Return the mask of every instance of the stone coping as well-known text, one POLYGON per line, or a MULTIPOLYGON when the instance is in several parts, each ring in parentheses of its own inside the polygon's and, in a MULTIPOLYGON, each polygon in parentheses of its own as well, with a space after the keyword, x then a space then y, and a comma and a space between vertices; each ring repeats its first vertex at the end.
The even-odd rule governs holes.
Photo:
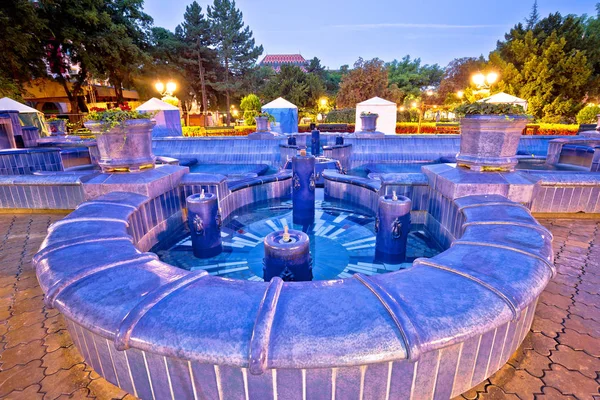
POLYGON ((291 179, 293 173, 289 170, 285 170, 271 175, 252 177, 246 178, 239 180, 234 181, 229 183, 228 187, 231 192, 234 192, 244 188, 262 185, 262 184, 280 181, 284 180, 291 179))
POLYGON ((381 182, 377 180, 338 173, 336 170, 329 169, 323 171, 323 179, 332 181, 351 184, 368 189, 374 192, 378 192, 381 186, 381 182))
POLYGON ((247 368, 255 375, 272 368, 312 368, 345 367, 399 360, 417 360, 428 352, 458 343, 516 320, 537 298, 553 274, 551 234, 534 220, 526 208, 498 195, 465 196, 455 202, 466 218, 463 236, 446 251, 433 258, 416 260, 412 268, 377 276, 356 275, 347 279, 284 284, 279 278, 267 283, 225 279, 211 276, 205 271, 186 271, 161 262, 153 253, 143 253, 136 249, 127 230, 130 220, 149 198, 138 194, 114 192, 80 205, 73 213, 51 226, 40 250, 33 260, 48 306, 57 308, 72 322, 114 343, 118 350, 131 348, 164 356, 218 365, 247 368))
POLYGON ((57 152, 62 150, 56 147, 33 147, 31 148, 8 149, 0 149, 0 156, 11 155, 23 154, 42 153, 57 152))

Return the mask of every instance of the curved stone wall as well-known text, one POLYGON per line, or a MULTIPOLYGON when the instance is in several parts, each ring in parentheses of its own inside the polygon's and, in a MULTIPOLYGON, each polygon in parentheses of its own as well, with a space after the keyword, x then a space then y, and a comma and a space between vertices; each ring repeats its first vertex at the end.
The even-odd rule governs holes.
MULTIPOLYGON (((139 194, 112 193, 83 204, 63 220, 53 224, 34 262, 48 306, 58 308, 67 319, 69 330, 86 361, 107 380, 143 399, 179 398, 340 398, 448 398, 466 391, 499 369, 524 339, 533 318, 537 298, 553 274, 551 234, 537 223, 526 208, 498 195, 464 197, 453 202, 466 221, 461 228, 462 236, 446 251, 431 259, 418 259, 412 268, 378 276, 357 275, 341 280, 296 283, 239 281, 212 277, 204 271, 187 272, 159 261, 154 254, 139 251, 130 232, 134 220, 143 226, 153 220, 139 217, 140 209, 151 200, 139 194)), ((168 226, 155 233, 157 238, 168 234, 168 226)), ((145 226, 147 233, 155 227, 145 226)))

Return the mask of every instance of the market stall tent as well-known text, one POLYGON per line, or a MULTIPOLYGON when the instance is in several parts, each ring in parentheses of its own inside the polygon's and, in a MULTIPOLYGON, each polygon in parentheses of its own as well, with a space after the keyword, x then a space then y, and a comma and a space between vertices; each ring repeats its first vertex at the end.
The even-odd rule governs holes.
POLYGON ((275 122, 271 124, 271 131, 279 133, 294 133, 298 132, 298 110, 297 106, 286 100, 280 97, 261 107, 262 112, 266 112, 270 114, 275 118, 275 122))
POLYGON ((43 113, 33 108, 21 103, 7 97, 0 99, 0 111, 19 111, 19 119, 22 126, 36 126, 40 131, 40 136, 48 136, 48 132, 43 113))
POLYGON ((136 111, 157 112, 153 118, 157 122, 152 132, 152 136, 155 137, 182 136, 181 116, 179 108, 156 98, 152 98, 138 107, 137 107, 136 111))
POLYGON ((362 126, 360 116, 362 112, 369 112, 378 114, 376 131, 382 132, 389 135, 395 135, 397 112, 396 103, 378 97, 374 97, 356 105, 356 113, 355 132, 359 132, 362 131, 362 126))
POLYGON ((501 92, 477 101, 479 102, 484 102, 496 104, 512 104, 521 105, 526 112, 528 106, 527 100, 522 99, 512 95, 502 92, 501 92))

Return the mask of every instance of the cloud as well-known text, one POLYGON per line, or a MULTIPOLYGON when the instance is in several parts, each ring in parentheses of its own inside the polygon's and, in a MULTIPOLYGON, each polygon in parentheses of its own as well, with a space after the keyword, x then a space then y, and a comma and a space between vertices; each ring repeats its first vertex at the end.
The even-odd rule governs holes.
POLYGON ((376 23, 372 24, 353 24, 333 25, 332 28, 340 29, 361 30, 369 30, 391 28, 403 28, 426 29, 479 29, 503 27, 505 25, 484 24, 486 25, 477 24, 479 25, 465 25, 443 24, 419 23, 376 23))

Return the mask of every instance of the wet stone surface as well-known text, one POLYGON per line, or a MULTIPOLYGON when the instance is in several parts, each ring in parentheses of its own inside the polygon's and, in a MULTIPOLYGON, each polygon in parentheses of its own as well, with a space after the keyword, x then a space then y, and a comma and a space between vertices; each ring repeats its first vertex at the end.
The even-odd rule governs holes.
MULTIPOLYGON (((538 305, 532 329, 521 347, 500 371, 459 398, 476 399, 600 399, 600 290, 600 221, 588 220, 554 220, 541 222, 553 232, 558 274, 547 288, 538 305)), ((0 215, 0 398, 15 399, 121 399, 134 397, 108 383, 83 362, 67 331, 63 317, 55 310, 44 308, 43 296, 30 262, 44 238, 48 226, 62 215, 0 215)))

